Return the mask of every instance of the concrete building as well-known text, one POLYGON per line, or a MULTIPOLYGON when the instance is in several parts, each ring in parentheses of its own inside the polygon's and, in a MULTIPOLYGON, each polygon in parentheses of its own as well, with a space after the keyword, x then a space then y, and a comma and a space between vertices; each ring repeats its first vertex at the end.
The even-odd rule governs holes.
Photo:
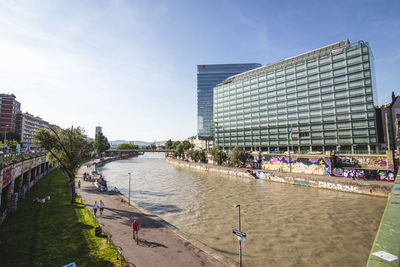
POLYGON ((0 133, 11 132, 18 132, 18 130, 20 126, 18 120, 18 116, 21 112, 20 108, 21 104, 16 100, 16 96, 13 94, 0 94, 0 133))
POLYGON ((37 116, 35 116, 27 112, 21 114, 21 129, 20 133, 21 139, 21 146, 23 151, 28 151, 34 149, 34 147, 32 143, 32 135, 37 131, 42 128, 44 128, 48 129, 50 124, 46 121, 37 116))
POLYGON ((249 63, 245 64, 219 64, 197 65, 197 101, 198 123, 198 137, 201 139, 212 139, 213 130, 212 129, 213 125, 212 121, 213 117, 213 88, 224 80, 229 77, 261 66, 261 64, 255 63, 249 63))
POLYGON ((213 140, 202 139, 197 136, 192 136, 187 139, 194 147, 195 150, 208 150, 213 147, 213 140))
POLYGON ((392 150, 398 150, 400 137, 399 135, 400 109, 400 96, 395 96, 394 91, 392 94, 392 102, 384 105, 380 107, 381 113, 382 131, 383 141, 382 148, 392 150))
POLYGON ((285 151, 289 150, 308 152, 314 151, 337 150, 356 152, 379 149, 377 137, 377 128, 374 104, 375 92, 373 57, 369 43, 361 41, 353 43, 345 40, 230 77, 214 88, 214 120, 216 127, 214 135, 218 147, 229 149, 240 145, 248 150, 277 151, 285 151))
POLYGON ((102 133, 102 127, 100 126, 96 126, 95 131, 95 135, 96 137, 98 133, 102 133))

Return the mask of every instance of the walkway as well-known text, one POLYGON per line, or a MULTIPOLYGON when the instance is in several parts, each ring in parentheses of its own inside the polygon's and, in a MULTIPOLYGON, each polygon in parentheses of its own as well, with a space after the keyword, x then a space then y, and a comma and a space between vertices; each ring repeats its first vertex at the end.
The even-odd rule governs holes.
POLYGON ((97 218, 104 231, 112 235, 112 240, 116 246, 121 247, 124 256, 131 266, 218 266, 235 265, 234 261, 218 253, 207 247, 202 248, 208 252, 207 254, 197 246, 205 246, 199 242, 194 246, 192 243, 184 239, 160 222, 160 219, 156 216, 146 212, 134 204, 130 206, 125 201, 121 203, 121 199, 127 199, 120 194, 112 192, 99 192, 92 182, 83 181, 83 172, 92 172, 94 167, 87 168, 88 162, 79 169, 77 176, 77 180, 81 180, 81 189, 77 188, 77 192, 81 197, 86 206, 92 211, 94 202, 102 200, 105 204, 105 209, 103 214, 100 218, 98 211, 97 218), (132 238, 131 224, 134 218, 140 223, 141 229, 139 233, 139 246, 132 238))

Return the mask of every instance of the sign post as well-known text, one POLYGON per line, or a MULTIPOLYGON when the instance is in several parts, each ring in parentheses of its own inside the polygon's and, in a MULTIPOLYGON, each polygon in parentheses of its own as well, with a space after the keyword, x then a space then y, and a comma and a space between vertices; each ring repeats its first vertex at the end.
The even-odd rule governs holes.
POLYGON ((244 237, 246 237, 246 233, 241 231, 241 227, 240 212, 240 204, 235 204, 234 207, 238 207, 239 216, 238 218, 239 226, 239 230, 235 230, 234 228, 232 232, 237 236, 237 240, 239 241, 239 258, 240 256, 239 262, 239 266, 242 267, 242 250, 241 243, 244 237))

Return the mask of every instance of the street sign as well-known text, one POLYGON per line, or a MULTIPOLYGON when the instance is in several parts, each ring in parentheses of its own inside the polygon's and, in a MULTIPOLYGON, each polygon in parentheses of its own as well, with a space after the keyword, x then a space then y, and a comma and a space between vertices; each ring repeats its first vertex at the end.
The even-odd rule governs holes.
POLYGON ((240 242, 242 242, 243 238, 241 236, 237 236, 237 240, 240 242))
POLYGON ((243 232, 233 229, 233 231, 232 232, 236 235, 242 237, 246 237, 246 233, 244 232, 243 232))

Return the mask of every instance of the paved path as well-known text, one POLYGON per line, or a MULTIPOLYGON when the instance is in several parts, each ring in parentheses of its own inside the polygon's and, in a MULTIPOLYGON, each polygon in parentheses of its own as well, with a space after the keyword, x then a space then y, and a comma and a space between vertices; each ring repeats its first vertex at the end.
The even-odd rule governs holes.
POLYGON ((102 200, 105 204, 105 209, 103 214, 100 218, 98 210, 97 217, 100 224, 105 231, 112 235, 112 239, 115 245, 122 248, 122 253, 131 266, 218 266, 235 265, 233 261, 198 242, 189 242, 181 237, 162 223, 158 217, 147 212, 135 205, 129 206, 125 201, 121 203, 121 199, 127 199, 120 194, 112 192, 99 192, 91 182, 83 181, 83 173, 94 170, 93 166, 88 168, 86 162, 79 170, 77 176, 77 180, 81 180, 81 189, 77 188, 77 192, 81 197, 86 206, 92 211, 94 202, 102 200), (139 246, 133 239, 131 225, 133 219, 138 220, 141 228, 139 234, 139 246))

